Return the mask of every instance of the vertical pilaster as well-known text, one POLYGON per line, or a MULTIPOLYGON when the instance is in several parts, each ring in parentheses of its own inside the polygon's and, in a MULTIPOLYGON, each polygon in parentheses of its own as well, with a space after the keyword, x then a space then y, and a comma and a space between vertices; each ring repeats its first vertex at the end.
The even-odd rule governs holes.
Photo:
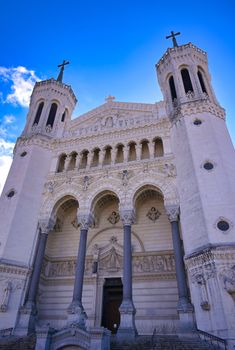
POLYGON ((124 231, 124 246, 123 269, 123 300, 121 305, 119 309, 121 319, 119 328, 116 337, 126 339, 126 337, 129 339, 134 338, 137 334, 135 323, 135 316, 136 310, 133 303, 132 294, 132 257, 131 234, 131 224, 134 223, 135 217, 135 213, 133 209, 124 210, 120 209, 120 215, 123 223, 124 231))

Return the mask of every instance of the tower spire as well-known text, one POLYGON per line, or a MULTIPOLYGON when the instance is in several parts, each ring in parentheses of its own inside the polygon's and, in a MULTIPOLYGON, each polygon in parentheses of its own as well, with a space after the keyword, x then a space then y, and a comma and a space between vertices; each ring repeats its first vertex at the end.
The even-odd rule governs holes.
POLYGON ((64 66, 70 63, 68 62, 70 61, 63 60, 63 62, 57 66, 60 68, 59 76, 58 74, 57 81, 62 83, 63 78, 64 66))

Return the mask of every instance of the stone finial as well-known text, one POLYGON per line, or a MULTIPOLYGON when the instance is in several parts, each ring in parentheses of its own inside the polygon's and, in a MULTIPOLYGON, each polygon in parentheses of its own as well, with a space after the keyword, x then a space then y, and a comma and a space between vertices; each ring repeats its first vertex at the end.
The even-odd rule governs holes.
POLYGON ((123 223, 123 225, 131 225, 135 222, 136 218, 135 210, 133 209, 120 209, 120 216, 123 223))
POLYGON ((168 218, 170 222, 177 221, 178 221, 179 211, 179 206, 177 205, 169 205, 165 206, 165 208, 168 218))
POLYGON ((106 97, 105 100, 107 103, 110 103, 114 101, 115 99, 115 97, 111 95, 110 95, 106 97))
POLYGON ((94 223, 94 217, 92 213, 78 213, 77 216, 77 222, 80 226, 81 229, 85 229, 88 230, 90 226, 91 227, 94 223))

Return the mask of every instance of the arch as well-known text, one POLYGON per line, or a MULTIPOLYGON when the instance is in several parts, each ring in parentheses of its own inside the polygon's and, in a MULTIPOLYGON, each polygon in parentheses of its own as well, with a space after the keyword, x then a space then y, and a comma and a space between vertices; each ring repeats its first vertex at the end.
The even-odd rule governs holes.
POLYGON ((89 151, 85 149, 86 150, 84 150, 79 154, 81 154, 80 169, 85 169, 87 165, 88 159, 88 155, 89 151))
POLYGON ((149 141, 145 139, 141 141, 141 159, 148 159, 150 158, 149 145, 148 147, 149 141))
POLYGON ((74 204, 77 203, 77 207, 79 207, 79 205, 78 200, 74 197, 76 196, 70 195, 69 194, 62 197, 56 201, 52 209, 52 214, 53 216, 57 216, 58 212, 62 207, 64 211, 65 210, 66 210, 74 204))
POLYGON ((52 129, 54 122, 57 111, 58 106, 57 103, 53 102, 51 105, 50 110, 47 121, 46 126, 50 125, 52 129))
POLYGON ((140 186, 135 192, 133 198, 133 204, 135 208, 138 200, 143 194, 144 193, 148 192, 151 193, 155 192, 156 193, 162 198, 164 198, 162 191, 157 186, 151 184, 147 184, 140 186))
POLYGON ((67 155, 64 153, 59 156, 59 157, 57 169, 57 172, 62 172, 64 171, 65 163, 65 162, 67 155))
POLYGON ((175 101, 173 100, 177 99, 177 95, 174 81, 174 77, 171 75, 168 81, 169 83, 170 90, 171 94, 172 101, 175 101))
POLYGON ((92 152, 93 152, 93 156, 91 164, 91 167, 95 167, 99 165, 99 157, 100 149, 98 148, 94 148, 92 152))
POLYGON ((135 161, 136 159, 136 142, 132 141, 128 143, 129 148, 128 161, 135 161))
POLYGON ((207 94, 207 92, 204 80, 204 73, 202 69, 198 68, 198 72, 197 73, 198 77, 202 92, 207 94))
POLYGON ((107 165, 111 164, 111 153, 112 147, 109 145, 105 146, 104 149, 105 153, 104 158, 103 165, 107 165))
POLYGON ((61 122, 64 122, 67 117, 68 113, 68 109, 66 107, 63 113, 61 118, 61 122))
POLYGON ((161 138, 160 137, 156 137, 153 141, 154 141, 154 157, 160 157, 164 156, 164 151, 163 142, 161 138))
POLYGON ((116 154, 116 158, 115 163, 123 163, 124 159, 124 151, 123 153, 124 145, 120 143, 116 146, 117 151, 116 154))
POLYGON ((34 124, 38 124, 39 123, 42 112, 44 105, 44 101, 41 101, 38 106, 37 110, 33 124, 34 126, 34 124))
POLYGON ((77 152, 73 151, 74 152, 71 152, 69 156, 70 158, 69 164, 68 165, 68 169, 66 170, 74 170, 75 168, 76 162, 77 152))
POLYGON ((184 88, 186 95, 188 92, 192 92, 194 91, 193 88, 189 72, 187 68, 182 68, 181 71, 181 75, 184 87, 184 88))
POLYGON ((91 201, 91 203, 90 207, 92 212, 95 212, 95 209, 97 205, 101 205, 102 199, 104 204, 104 199, 109 201, 113 198, 116 198, 120 203, 119 197, 115 191, 107 189, 105 191, 105 189, 101 191, 95 195, 91 201))

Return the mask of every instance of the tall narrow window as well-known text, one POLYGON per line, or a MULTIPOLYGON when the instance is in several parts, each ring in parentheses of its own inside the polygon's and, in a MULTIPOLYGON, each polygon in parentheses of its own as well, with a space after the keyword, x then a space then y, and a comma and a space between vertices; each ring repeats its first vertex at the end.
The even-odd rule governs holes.
POLYGON ((136 144, 133 142, 129 144, 129 150, 128 161, 135 161, 136 159, 136 144))
POLYGON ((182 68, 181 73, 182 78, 185 91, 186 92, 184 93, 193 92, 193 88, 189 73, 187 69, 183 69, 182 68))
POLYGON ((178 98, 177 97, 175 85, 173 76, 172 75, 169 79, 169 83, 171 94, 172 101, 175 101, 173 100, 178 98))
POLYGON ((198 73, 197 72, 199 80, 201 87, 203 93, 207 93, 203 78, 202 74, 199 70, 198 73))
POLYGON ((164 154, 163 143, 161 138, 156 138, 154 141, 154 156, 157 157, 162 157, 164 154))
POLYGON ((62 115, 61 120, 61 122, 64 122, 66 115, 66 110, 65 110, 62 115))
POLYGON ((49 126, 53 127, 54 122, 57 110, 57 105, 56 103, 52 103, 49 114, 47 122, 46 126, 47 125, 51 125, 49 126))
POLYGON ((143 140, 142 142, 142 146, 141 159, 146 159, 150 158, 149 148, 148 146, 148 142, 147 140, 143 140))
POLYGON ((116 163, 122 163, 124 161, 124 157, 123 150, 124 146, 121 144, 120 143, 117 147, 116 163))
POLYGON ((60 155, 58 165, 57 172, 63 172, 65 164, 66 155, 65 154, 61 154, 63 155, 60 155))
POLYGON ((42 111, 44 104, 44 102, 41 102, 38 107, 37 111, 34 121, 33 125, 34 124, 38 124, 39 122, 42 111))

